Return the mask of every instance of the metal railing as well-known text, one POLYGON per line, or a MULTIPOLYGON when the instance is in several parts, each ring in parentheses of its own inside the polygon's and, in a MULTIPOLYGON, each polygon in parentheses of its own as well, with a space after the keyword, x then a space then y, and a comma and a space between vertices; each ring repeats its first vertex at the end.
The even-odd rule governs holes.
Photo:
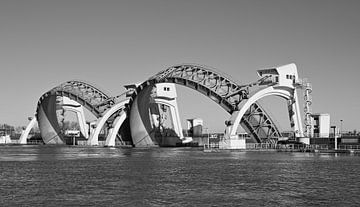
POLYGON ((308 145, 307 144, 306 149, 313 150, 327 150, 332 149, 334 148, 327 144, 311 144, 313 145, 308 145))
POLYGON ((40 145, 44 144, 43 140, 27 140, 27 143, 25 144, 32 145, 40 145))
POLYGON ((278 144, 260 143, 247 143, 246 145, 246 149, 282 149, 301 150, 325 150, 332 149, 332 147, 326 144, 307 145, 305 144, 278 144))
POLYGON ((353 133, 355 132, 344 132, 340 134, 342 135, 340 136, 345 137, 359 137, 360 139, 360 133, 355 133, 357 132, 353 133))
POLYGON ((215 149, 219 149, 220 147, 220 146, 219 142, 212 142, 214 143, 205 144, 203 145, 204 149, 204 150, 215 149))
POLYGON ((246 149, 278 149, 282 146, 284 145, 275 144, 265 143, 247 143, 246 145, 246 149))
MULTIPOLYGON (((304 151, 323 150, 334 150, 334 146, 330 144, 313 144, 309 145, 303 144, 280 144, 260 143, 247 143, 246 145, 246 149, 249 150, 281 150, 279 151, 286 150, 295 150, 304 151)), ((337 149, 340 150, 360 150, 360 145, 346 145, 340 144, 337 149)), ((204 150, 211 149, 219 149, 219 143, 217 142, 211 142, 207 144, 204 144, 204 150)))
POLYGON ((340 145, 339 144, 338 149, 343 150, 360 150, 360 145, 340 145))

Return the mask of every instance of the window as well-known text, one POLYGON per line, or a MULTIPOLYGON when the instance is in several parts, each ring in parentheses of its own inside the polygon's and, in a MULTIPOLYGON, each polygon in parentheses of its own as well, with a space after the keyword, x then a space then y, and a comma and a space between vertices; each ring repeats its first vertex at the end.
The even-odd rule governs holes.
POLYGON ((295 75, 286 75, 286 79, 295 80, 295 75))

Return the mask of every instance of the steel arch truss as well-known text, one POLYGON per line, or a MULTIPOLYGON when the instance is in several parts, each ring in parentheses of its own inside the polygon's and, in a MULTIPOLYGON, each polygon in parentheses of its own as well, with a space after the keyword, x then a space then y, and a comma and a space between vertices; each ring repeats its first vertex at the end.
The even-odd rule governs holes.
POLYGON ((64 96, 69 98, 77 102, 82 105, 95 115, 98 119, 102 113, 113 105, 115 101, 107 101, 111 100, 110 95, 100 90, 92 85, 82 81, 72 80, 74 81, 69 81, 59 85, 59 86, 55 87, 42 96, 53 95, 60 96, 64 96), (106 102, 106 104, 102 103, 106 102))
POLYGON ((58 97, 63 96, 75 101, 80 104, 86 108, 91 112, 98 118, 102 116, 102 113, 108 109, 113 102, 109 102, 108 104, 102 105, 104 101, 109 99, 109 95, 103 92, 97 88, 92 85, 82 81, 68 81, 54 88, 42 95, 38 102, 36 112, 36 116, 44 143, 48 144, 62 144, 65 142, 64 137, 64 133, 60 127, 58 121, 57 110, 59 102, 58 97))
POLYGON ((226 111, 231 112, 237 109, 237 105, 244 99, 246 99, 249 93, 249 85, 239 85, 234 81, 233 81, 225 75, 219 72, 206 68, 202 66, 186 64, 187 65, 179 65, 171 67, 165 70, 150 78, 149 80, 155 81, 156 83, 165 82, 170 82, 187 86, 196 90, 202 93, 210 98, 214 101, 221 105, 226 111))
MULTIPOLYGON (((239 110, 239 104, 244 100, 248 99, 250 86, 251 87, 257 84, 255 83, 244 85, 240 85, 228 78, 222 73, 197 65, 186 64, 184 65, 177 65, 164 70, 150 78, 137 87, 130 100, 129 104, 131 108, 132 102, 140 91, 147 86, 153 84, 164 82, 179 84, 193 89, 207 96, 225 109, 228 113, 232 114, 239 110)), ((241 121, 241 124, 246 131, 251 134, 254 139, 258 142, 267 142, 272 138, 281 136, 280 132, 270 117, 258 103, 253 103, 252 107, 247 112, 241 121)))
MULTIPOLYGON (((165 82, 179 84, 193 89, 207 96, 225 109, 228 113, 233 114, 240 110, 241 103, 246 102, 249 98, 249 89, 257 83, 253 84, 240 85, 223 74, 212 69, 206 68, 203 66, 188 64, 184 64, 168 68, 153 76, 141 84, 134 90, 127 91, 126 95, 131 96, 129 103, 124 105, 124 112, 128 111, 128 107, 131 107, 138 93, 147 86, 165 82)), ((86 108, 98 118, 102 117, 110 109, 115 105, 120 102, 125 94, 113 97, 93 85, 83 81, 75 80, 63 83, 47 92, 39 99, 37 110, 37 117, 40 129, 47 129, 42 131, 42 136, 53 143, 61 143, 61 130, 60 129, 56 119, 56 97, 61 96, 67 97, 77 102, 86 108), (51 141, 56 139, 60 141, 51 141)), ((271 119, 258 103, 254 102, 240 121, 245 130, 251 134, 259 143, 270 138, 280 136, 280 132, 271 119)), ((116 120, 114 119, 122 114, 115 114, 109 121, 116 120)))
POLYGON ((258 103, 253 103, 250 107, 246 112, 243 117, 241 121, 241 125, 242 124, 244 128, 249 130, 248 132, 253 135, 253 138, 259 143, 272 143, 276 142, 276 138, 282 137, 281 136, 281 134, 279 130, 268 115, 266 114, 264 110, 258 103))

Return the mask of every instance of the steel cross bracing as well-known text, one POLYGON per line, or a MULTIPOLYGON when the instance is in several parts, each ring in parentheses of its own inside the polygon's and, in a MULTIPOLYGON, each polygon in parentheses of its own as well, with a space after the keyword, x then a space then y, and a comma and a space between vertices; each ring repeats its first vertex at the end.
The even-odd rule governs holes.
POLYGON ((257 142, 262 143, 266 142, 267 143, 274 143, 277 138, 281 137, 281 134, 279 130, 271 119, 261 106, 257 103, 253 103, 244 115, 241 124, 247 128, 253 136, 253 137, 257 142))
MULTIPOLYGON (((82 81, 73 80, 75 81, 69 81, 59 85, 59 86, 55 87, 43 95, 42 98, 49 95, 64 96, 76 101, 82 105, 95 115, 96 117, 100 117, 102 113, 112 106, 114 104, 112 100, 106 104, 102 104, 105 100, 109 100, 110 96, 92 85, 82 81)), ((40 102, 42 99, 40 97, 40 102)))
POLYGON ((157 83, 164 82, 170 82, 179 84, 187 86, 196 90, 202 93, 207 96, 211 99, 219 104, 227 111, 232 112, 237 109, 238 104, 247 97, 249 93, 247 85, 243 86, 239 85, 235 82, 228 78, 223 74, 210 69, 206 68, 202 66, 185 64, 187 65, 179 65, 171 67, 165 70, 150 78, 149 81, 153 81, 157 83))
MULTIPOLYGON (((241 101, 248 98, 249 92, 249 88, 258 84, 261 80, 257 81, 257 82, 245 85, 240 85, 228 78, 222 73, 197 65, 186 64, 184 65, 179 65, 171 67, 153 76, 146 81, 139 85, 132 95, 129 104, 130 107, 132 101, 140 91, 147 86, 158 83, 164 82, 168 82, 183 85, 198 91, 216 102, 224 108, 228 113, 232 114, 235 110, 239 110, 238 106, 241 101)), ((281 137, 281 134, 276 126, 269 116, 258 103, 254 103, 243 117, 241 123, 245 130, 252 135, 257 142, 268 142, 274 138, 281 137)))
MULTIPOLYGON (((171 67, 163 71, 152 77, 140 85, 136 90, 127 92, 131 97, 129 104, 126 106, 131 106, 131 102, 136 97, 137 93, 147 86, 158 83, 165 82, 180 84, 196 90, 205 95, 222 106, 225 110, 231 114, 236 110, 238 110, 238 106, 241 101, 248 98, 249 91, 249 87, 254 86, 254 83, 246 85, 240 85, 228 78, 223 74, 202 66, 186 64, 188 65, 180 65, 171 67)), ((74 80, 63 83, 47 92, 40 98, 39 103, 48 95, 65 96, 80 103, 97 117, 101 117, 103 113, 120 100, 125 94, 113 97, 104 92, 93 85, 83 81, 74 80)), ((245 114, 241 124, 259 142, 274 137, 279 137, 280 133, 271 119, 261 107, 258 103, 254 103, 247 114, 245 114)), ((115 117, 119 114, 114 114, 115 117)))

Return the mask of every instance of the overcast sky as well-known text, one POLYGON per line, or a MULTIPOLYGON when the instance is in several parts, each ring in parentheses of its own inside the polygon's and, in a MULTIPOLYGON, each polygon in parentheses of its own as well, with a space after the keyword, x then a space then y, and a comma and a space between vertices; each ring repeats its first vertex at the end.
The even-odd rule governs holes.
MULTIPOLYGON (((115 95, 124 92, 123 85, 142 81, 167 67, 181 63, 197 63, 213 67, 230 75, 241 83, 248 83, 257 80, 256 70, 286 64, 293 62, 297 64, 300 76, 309 80, 313 85, 313 112, 322 113, 330 113, 332 124, 339 125, 342 118, 345 130, 360 129, 360 67, 360 1, 302 0, 251 0, 247 1, 211 0, 174 1, 168 0, 120 1, 63 0, 59 1, 43 0, 0 0, 0 87, 1 91, 0 110, 0 123, 8 123, 14 125, 27 125, 27 117, 34 114, 39 97, 54 86, 71 79, 82 79, 95 83, 115 95)), ((179 105, 183 119, 197 117, 204 118, 206 126, 216 131, 224 128, 224 120, 230 116, 225 111, 203 95, 189 89, 178 87, 179 105)), ((289 126, 287 118, 285 100, 278 98, 267 98, 261 102, 275 117, 285 131, 289 126)))

